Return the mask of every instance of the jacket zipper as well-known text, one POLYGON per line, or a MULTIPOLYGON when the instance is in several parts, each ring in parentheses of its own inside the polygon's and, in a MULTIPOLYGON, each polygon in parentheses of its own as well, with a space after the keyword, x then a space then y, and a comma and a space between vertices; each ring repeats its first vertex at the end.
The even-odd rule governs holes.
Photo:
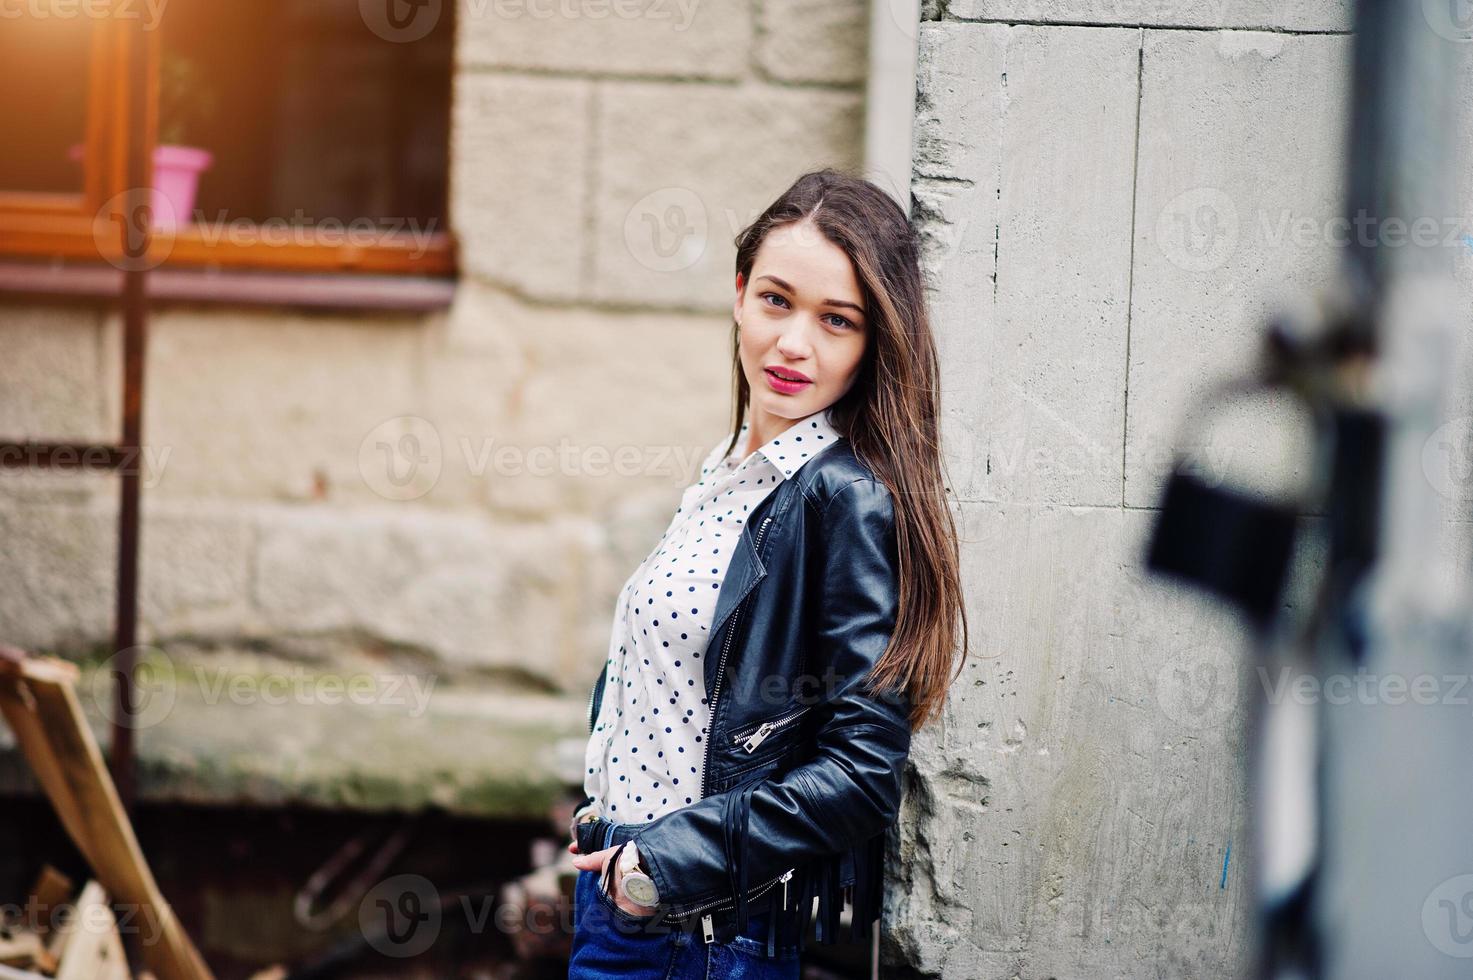
MULTIPOLYGON (((668 918, 685 919, 693 915, 717 911, 726 906, 735 907, 735 897, 731 896, 712 900, 688 909, 672 910, 668 918)), ((779 883, 784 884, 784 900, 786 904, 786 884, 795 875, 796 868, 791 868, 781 874, 767 881, 748 889, 747 896, 749 902, 759 898, 779 883)))
MULTIPOLYGON (((708 702, 708 713, 711 720, 710 727, 714 733, 716 704, 721 691, 724 668, 735 633, 741 608, 733 610, 729 621, 731 625, 723 642, 722 651, 718 661, 717 678, 708 702)), ((735 907, 735 895, 709 901, 688 909, 671 910, 670 918, 683 919, 699 913, 709 913, 728 905, 735 907)), ((760 897, 779 882, 786 883, 793 875, 796 869, 789 869, 783 873, 748 890, 747 897, 749 901, 760 897)), ((702 798, 708 796, 709 778, 713 739, 708 737, 703 765, 701 794, 702 798)), ((772 519, 770 515, 764 518, 754 539, 754 550, 759 552, 763 538, 772 519)), ((707 942, 712 941, 709 922, 705 922, 707 942)), ((744 606, 749 594, 739 605, 744 606)))
MULTIPOLYGON (((714 732, 717 702, 721 690, 725 665, 741 609, 733 610, 729 621, 731 625, 724 640, 721 654, 718 661, 717 678, 708 702, 708 714, 711 720, 710 729, 714 732)), ((708 795, 710 764, 714 739, 707 737, 702 776, 701 795, 704 799, 708 795)), ((763 520, 754 541, 754 551, 760 551, 760 547, 767 528, 773 518, 767 515, 763 520)), ((741 601, 743 606, 750 594, 741 601)))
POLYGON ((594 713, 594 706, 600 684, 603 682, 606 675, 607 664, 606 664, 590 690, 587 713, 589 718, 589 730, 592 735, 596 720, 594 713))
POLYGON ((799 717, 808 710, 806 706, 790 714, 776 720, 764 722, 753 732, 746 737, 738 736, 733 736, 733 743, 742 745, 746 752, 751 753, 774 732, 786 726, 799 717))

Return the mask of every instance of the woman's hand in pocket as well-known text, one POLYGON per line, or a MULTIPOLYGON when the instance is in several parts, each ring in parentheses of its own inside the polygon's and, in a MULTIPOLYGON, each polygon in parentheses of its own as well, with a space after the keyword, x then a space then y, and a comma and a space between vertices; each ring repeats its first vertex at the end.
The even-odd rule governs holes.
MULTIPOLYGON (((611 847, 588 854, 576 856, 573 861, 574 866, 581 870, 593 871, 600 876, 594 887, 601 888, 604 868, 618 848, 611 847)), ((618 907, 632 916, 647 916, 652 914, 652 908, 638 905, 628 900, 619 887, 619 874, 616 868, 610 878, 610 896, 618 907)))

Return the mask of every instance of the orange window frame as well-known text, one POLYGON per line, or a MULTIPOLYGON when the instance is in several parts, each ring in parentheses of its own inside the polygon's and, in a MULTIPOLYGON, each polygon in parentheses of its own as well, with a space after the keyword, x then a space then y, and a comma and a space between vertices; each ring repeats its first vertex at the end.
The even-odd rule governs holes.
MULTIPOLYGON (((129 49, 124 32, 133 26, 118 17, 93 20, 84 142, 82 191, 75 193, 40 193, 0 190, 0 257, 115 262, 122 253, 128 126, 126 98, 129 49)), ((453 237, 440 231, 418 241, 407 235, 377 233, 371 245, 338 241, 341 235, 325 236, 316 242, 308 229, 305 241, 286 245, 261 241, 211 240, 191 225, 182 225, 177 231, 156 235, 146 263, 150 266, 312 271, 446 276, 455 273, 453 237)), ((157 129, 158 36, 156 31, 146 33, 152 93, 148 118, 138 122, 152 159, 157 129)))

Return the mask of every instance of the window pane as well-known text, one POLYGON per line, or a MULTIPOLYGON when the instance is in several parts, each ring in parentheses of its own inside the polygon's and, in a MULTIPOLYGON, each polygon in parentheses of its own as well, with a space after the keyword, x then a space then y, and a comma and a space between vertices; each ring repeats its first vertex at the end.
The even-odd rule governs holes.
POLYGON ((429 35, 407 43, 385 40, 365 23, 358 0, 171 0, 164 20, 160 143, 177 142, 209 150, 214 160, 201 177, 194 218, 208 226, 243 220, 321 227, 326 219, 343 224, 367 218, 381 227, 444 231, 446 204, 453 26, 449 3, 429 35))
POLYGON ((84 141, 90 46, 95 21, 82 16, 39 16, 27 13, 28 7, 17 4, 13 16, 0 20, 0 133, 4 134, 0 165, 0 191, 18 191, 79 193, 83 186, 81 163, 70 157, 70 150, 84 141))

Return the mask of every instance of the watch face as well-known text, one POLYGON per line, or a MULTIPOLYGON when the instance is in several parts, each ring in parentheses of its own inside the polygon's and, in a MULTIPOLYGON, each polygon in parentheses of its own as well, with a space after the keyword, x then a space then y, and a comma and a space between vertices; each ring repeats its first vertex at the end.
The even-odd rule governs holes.
POLYGON ((656 890, 652 880, 642 874, 636 874, 625 878, 622 884, 627 896, 637 904, 648 906, 656 905, 656 890))

